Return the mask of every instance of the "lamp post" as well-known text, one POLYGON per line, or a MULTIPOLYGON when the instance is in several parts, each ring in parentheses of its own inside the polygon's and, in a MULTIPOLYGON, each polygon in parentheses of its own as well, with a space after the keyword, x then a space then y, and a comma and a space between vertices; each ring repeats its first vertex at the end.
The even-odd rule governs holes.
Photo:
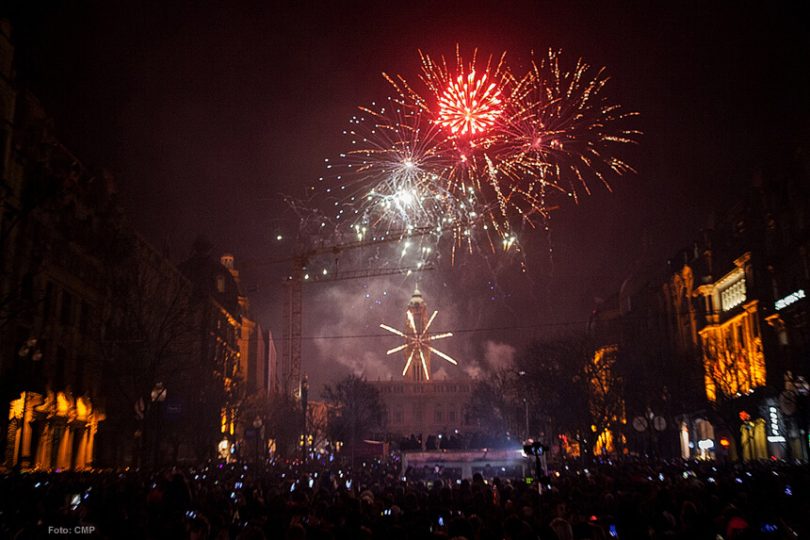
POLYGON ((25 429, 27 422, 26 418, 29 390, 31 383, 34 362, 40 361, 42 357, 42 353, 37 346, 37 338, 29 338, 18 351, 18 356, 25 359, 30 357, 31 362, 25 362, 25 371, 29 376, 25 378, 24 385, 22 414, 20 432, 20 447, 17 465, 22 469, 27 463, 29 467, 31 463, 29 447, 29 455, 26 455, 25 436, 25 429))
POLYGON ((525 410, 525 435, 524 440, 528 439, 529 437, 529 411, 528 402, 527 398, 523 398, 525 410))
POLYGON ((150 394, 151 401, 153 405, 155 422, 153 454, 153 466, 157 469, 159 462, 160 434, 160 418, 161 406, 167 396, 167 390, 162 382, 157 382, 153 388, 150 394))
POLYGON ((308 446, 307 443, 307 418, 308 396, 308 391, 309 387, 308 382, 308 377, 305 373, 301 385, 301 408, 302 443, 301 447, 302 455, 302 463, 306 463, 307 459, 308 446))
MULTIPOLYGON (((529 411, 528 396, 523 396, 524 410, 525 430, 524 437, 524 441, 529 439, 529 431, 530 433, 529 424, 529 411)), ((521 370, 517 373, 522 379, 526 375, 526 371, 521 370)))

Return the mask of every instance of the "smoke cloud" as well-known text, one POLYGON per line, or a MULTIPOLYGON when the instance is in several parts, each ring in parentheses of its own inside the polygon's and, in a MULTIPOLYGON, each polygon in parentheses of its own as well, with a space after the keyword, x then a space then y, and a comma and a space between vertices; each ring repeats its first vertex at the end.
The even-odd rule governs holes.
POLYGON ((492 371, 497 371, 513 367, 514 363, 514 357, 516 353, 516 348, 511 345, 491 340, 487 340, 484 344, 485 350, 484 358, 486 363, 492 371))

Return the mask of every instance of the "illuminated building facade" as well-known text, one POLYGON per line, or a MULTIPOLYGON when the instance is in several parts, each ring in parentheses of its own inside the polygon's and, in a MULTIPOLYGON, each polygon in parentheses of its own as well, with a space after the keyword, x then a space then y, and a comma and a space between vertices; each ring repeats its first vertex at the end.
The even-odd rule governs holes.
POLYGON ((201 329, 201 344, 198 351, 200 365, 205 367, 210 375, 207 379, 211 387, 191 388, 188 398, 197 404, 196 410, 206 412, 208 425, 219 425, 218 434, 207 430, 208 438, 200 442, 206 453, 212 453, 215 448, 225 446, 230 457, 236 457, 239 442, 253 418, 241 419, 239 413, 239 405, 248 394, 249 382, 253 382, 250 392, 256 392, 257 381, 263 378, 267 363, 266 348, 262 333, 248 313, 249 305, 247 298, 240 289, 239 275, 234 265, 234 256, 225 253, 218 261, 211 255, 212 245, 199 237, 195 243, 192 257, 180 265, 180 269, 194 284, 195 294, 204 305, 201 329), (260 368, 262 375, 256 376, 260 368))
POLYGON ((668 292, 682 291, 684 295, 670 294, 668 309, 674 328, 674 344, 677 349, 697 354, 703 366, 703 387, 711 413, 683 418, 683 429, 695 434, 683 452, 707 456, 722 455, 735 459, 808 458, 807 437, 806 380, 808 372, 807 310, 804 293, 810 280, 810 268, 807 249, 810 206, 806 178, 807 172, 795 167, 795 161, 776 166, 766 175, 756 175, 735 204, 705 230, 702 239, 673 271, 668 286, 668 292), (702 435, 696 434, 698 423, 711 425, 711 430, 701 428, 702 435), (678 290, 678 281, 685 285, 678 290))
POLYGON ((200 296, 210 298, 212 307, 207 319, 208 333, 215 338, 202 352, 208 365, 213 365, 224 386, 223 404, 220 413, 220 432, 218 445, 226 441, 231 457, 238 457, 242 448, 255 448, 256 429, 252 425, 255 417, 241 414, 242 405, 247 402, 258 403, 278 392, 279 375, 275 347, 271 332, 263 328, 251 312, 249 299, 243 289, 234 255, 227 253, 215 260, 211 254, 211 246, 201 238, 195 244, 195 252, 191 259, 181 265, 181 269, 194 282, 200 296))
MULTIPOLYGON (((220 265, 229 272, 233 279, 238 293, 239 312, 241 316, 241 326, 239 334, 239 354, 240 360, 239 371, 242 375, 244 383, 244 391, 246 395, 258 394, 266 397, 274 392, 273 387, 273 382, 279 375, 272 373, 275 354, 275 348, 270 332, 265 330, 259 322, 255 320, 251 312, 249 299, 244 293, 240 280, 239 271, 235 265, 233 254, 226 254, 220 257, 220 265)), ((224 274, 219 274, 216 278, 218 287, 224 292, 224 274)))
POLYGON ((751 273, 749 252, 734 261, 735 268, 717 281, 697 287, 696 294, 702 304, 705 323, 699 331, 701 349, 703 353, 706 395, 710 401, 715 402, 720 392, 728 399, 751 393, 757 388, 766 386, 766 375, 758 300, 747 295, 746 275, 751 273))

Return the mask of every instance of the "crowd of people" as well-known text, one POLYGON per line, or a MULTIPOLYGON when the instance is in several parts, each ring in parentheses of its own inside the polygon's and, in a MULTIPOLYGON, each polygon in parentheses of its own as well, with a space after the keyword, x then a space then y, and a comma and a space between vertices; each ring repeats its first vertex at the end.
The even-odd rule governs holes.
POLYGON ((403 540, 408 539, 522 540, 699 539, 802 538, 810 536, 810 472, 809 466, 778 463, 721 466, 710 462, 600 462, 587 467, 561 464, 539 479, 485 477, 478 472, 472 479, 459 479, 437 470, 423 471, 401 470, 398 462, 376 460, 358 463, 354 471, 336 461, 325 465, 278 462, 261 465, 210 463, 200 467, 170 468, 157 472, 121 471, 6 474, 0 478, 0 538, 27 539, 59 534, 118 539, 140 538, 175 539, 403 540))

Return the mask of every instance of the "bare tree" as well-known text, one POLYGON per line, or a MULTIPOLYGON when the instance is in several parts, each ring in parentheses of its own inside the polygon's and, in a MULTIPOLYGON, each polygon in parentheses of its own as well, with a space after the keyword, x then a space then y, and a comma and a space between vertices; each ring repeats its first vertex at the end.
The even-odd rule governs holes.
POLYGON ((324 445, 329 440, 328 431, 328 424, 329 406, 324 403, 316 402, 310 402, 308 406, 306 418, 307 434, 313 438, 308 443, 311 448, 315 449, 324 445))
POLYGON ((324 398, 330 406, 328 417, 328 431, 331 439, 335 441, 342 441, 351 445, 352 457, 354 463, 354 451, 359 442, 376 430, 382 430, 385 426, 386 412, 377 389, 363 378, 353 375, 349 375, 334 386, 325 385, 323 393, 324 398))
POLYGON ((216 387, 209 382, 211 371, 200 365, 200 341, 202 334, 202 307, 192 294, 192 284, 170 263, 134 233, 122 232, 111 247, 108 256, 113 259, 107 267, 109 288, 99 327, 99 339, 104 352, 102 371, 110 418, 112 431, 136 433, 148 444, 141 444, 141 450, 156 447, 161 418, 154 415, 164 414, 172 403, 179 404, 171 409, 183 415, 186 421, 180 422, 168 419, 164 426, 166 438, 176 449, 185 434, 194 437, 201 411, 183 410, 182 399, 201 392, 215 391, 216 387), (153 392, 162 386, 164 394, 153 392))
POLYGON ((520 433, 520 427, 523 407, 516 392, 517 386, 516 373, 510 369, 505 369, 487 374, 487 378, 474 382, 470 398, 466 406, 466 413, 474 422, 479 435, 484 434, 490 439, 503 439, 509 432, 520 433))
POLYGON ((249 424, 257 417, 261 418, 264 430, 265 438, 274 442, 276 451, 279 455, 291 457, 295 455, 300 428, 300 408, 297 402, 290 396, 283 394, 278 394, 268 397, 254 394, 245 400, 239 410, 239 417, 249 424))
POLYGON ((614 446, 614 451, 620 451, 622 436, 622 424, 626 422, 626 417, 623 390, 623 380, 617 373, 615 367, 618 349, 617 345, 608 345, 596 348, 590 361, 586 363, 584 371, 588 390, 588 402, 594 434, 591 448, 596 449, 598 438, 604 435, 612 438, 614 446))
POLYGON ((559 434, 568 434, 579 440, 586 440, 590 421, 588 398, 588 389, 584 375, 591 356, 592 347, 584 336, 572 335, 554 339, 533 342, 520 354, 516 357, 515 368, 516 374, 515 381, 518 386, 518 397, 527 401, 531 434, 544 433, 547 444, 554 444, 559 434))

